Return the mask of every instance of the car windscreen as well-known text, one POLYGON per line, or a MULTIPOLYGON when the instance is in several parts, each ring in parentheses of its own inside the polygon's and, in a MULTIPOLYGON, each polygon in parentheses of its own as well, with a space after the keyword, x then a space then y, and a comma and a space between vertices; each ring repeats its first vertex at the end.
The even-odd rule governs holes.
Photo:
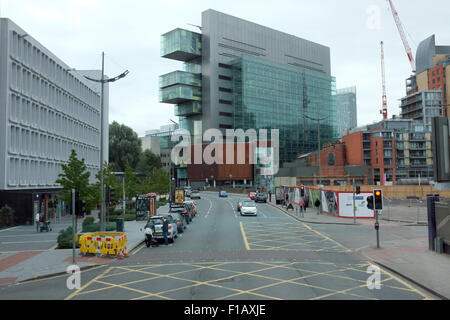
MULTIPOLYGON (((162 219, 158 218, 153 218, 155 219, 151 219, 151 222, 156 225, 162 225, 163 223, 162 219)), ((149 222, 150 224, 150 221, 149 222)))
POLYGON ((256 207, 256 204, 253 202, 244 202, 243 205, 243 207, 256 207))

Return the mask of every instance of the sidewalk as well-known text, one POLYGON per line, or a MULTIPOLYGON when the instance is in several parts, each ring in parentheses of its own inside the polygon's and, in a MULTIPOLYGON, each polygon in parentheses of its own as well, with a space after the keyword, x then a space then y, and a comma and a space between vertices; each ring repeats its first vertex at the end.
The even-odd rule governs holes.
MULTIPOLYGON (((358 250, 363 256, 384 268, 398 274, 419 286, 427 290, 432 292, 437 296, 443 299, 450 299, 450 281, 449 277, 450 263, 450 255, 436 253, 428 249, 428 237, 412 238, 405 238, 407 237, 393 241, 383 241, 380 249, 370 246, 358 250)), ((286 209, 272 202, 271 205, 294 217, 298 220, 307 223, 313 223, 342 225, 374 225, 374 219, 357 219, 357 224, 353 224, 353 220, 339 218, 326 214, 317 215, 313 209, 310 208, 306 211, 304 219, 294 210, 285 211, 286 209), (341 220, 351 220, 346 222, 341 220)), ((380 226, 402 227, 408 227, 416 225, 407 224, 400 222, 380 220, 380 226)))
MULTIPOLYGON (((53 249, 5 253, 1 255, 0 266, 0 285, 4 285, 34 279, 41 278, 57 274, 61 274, 65 273, 68 266, 72 265, 73 253, 72 249, 65 249, 57 250, 53 249)), ((124 230, 127 235, 127 246, 128 252, 132 250, 142 243, 144 239, 143 233, 139 230, 145 226, 146 221, 125 221, 124 230)), ((110 258, 104 258, 88 256, 84 257, 79 253, 79 249, 76 249, 76 263, 82 269, 108 263, 115 259, 110 258)))
POLYGON ((439 254, 432 251, 428 250, 428 238, 418 238, 414 239, 404 239, 382 243, 381 249, 371 248, 362 249, 361 252, 364 256, 383 267, 400 275, 419 286, 424 288, 434 293, 444 299, 450 299, 450 281, 449 277, 450 263, 450 255, 444 254, 439 254))
MULTIPOLYGON (((272 201, 267 203, 300 221, 307 223, 324 224, 347 225, 374 225, 376 219, 356 219, 356 223, 354 223, 352 218, 340 218, 326 213, 322 213, 317 215, 315 208, 307 208, 303 215, 298 211, 294 210, 288 210, 281 205, 277 205, 273 196, 272 201)), ((380 218, 379 223, 380 226, 384 226, 415 225, 411 222, 397 221, 390 221, 384 220, 380 218)))

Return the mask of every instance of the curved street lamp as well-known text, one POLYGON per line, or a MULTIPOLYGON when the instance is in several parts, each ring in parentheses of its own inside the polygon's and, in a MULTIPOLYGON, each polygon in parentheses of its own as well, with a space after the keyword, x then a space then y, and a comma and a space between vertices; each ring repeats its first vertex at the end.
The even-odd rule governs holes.
POLYGON ((114 82, 125 77, 129 73, 128 69, 121 74, 113 78, 105 79, 104 68, 104 52, 102 52, 102 75, 101 79, 94 79, 84 75, 86 79, 91 81, 101 83, 101 105, 100 109, 101 117, 101 126, 100 124, 101 129, 100 158, 100 174, 101 196, 101 231, 105 231, 105 216, 104 189, 103 176, 103 172, 104 154, 103 156, 104 144, 103 138, 104 132, 104 100, 104 84, 107 83, 114 82))

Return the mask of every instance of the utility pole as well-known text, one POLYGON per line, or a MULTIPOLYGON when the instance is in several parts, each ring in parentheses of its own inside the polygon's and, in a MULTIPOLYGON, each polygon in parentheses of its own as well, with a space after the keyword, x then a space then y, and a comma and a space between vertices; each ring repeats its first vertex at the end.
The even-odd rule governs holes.
POLYGON ((72 220, 73 238, 72 236, 73 244, 73 265, 76 265, 76 257, 75 253, 76 249, 75 232, 76 221, 75 202, 75 196, 76 190, 74 189, 72 189, 72 220))
POLYGON ((354 218, 353 220, 355 225, 356 223, 356 214, 355 207, 356 209, 355 204, 355 180, 353 177, 353 213, 354 218))
POLYGON ((100 147, 100 176, 101 198, 101 221, 100 225, 101 231, 106 231, 105 216, 105 207, 104 184, 103 170, 104 160, 104 52, 102 52, 102 66, 101 89, 101 106, 100 110, 101 118, 101 127, 100 140, 101 138, 100 147))
POLYGON ((85 76, 84 77, 88 80, 95 82, 101 82, 101 101, 100 112, 101 116, 100 133, 100 177, 101 199, 101 222, 100 220, 101 231, 105 231, 106 227, 105 220, 105 205, 104 182, 103 172, 104 160, 104 84, 107 83, 114 82, 125 77, 130 71, 127 70, 118 76, 109 79, 105 79, 104 60, 105 55, 102 51, 102 75, 101 79, 95 79, 85 76))

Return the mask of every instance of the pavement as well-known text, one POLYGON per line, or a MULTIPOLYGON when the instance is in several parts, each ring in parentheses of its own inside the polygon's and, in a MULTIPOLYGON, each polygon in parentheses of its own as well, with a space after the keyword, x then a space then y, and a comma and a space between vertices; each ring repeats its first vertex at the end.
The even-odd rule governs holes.
MULTIPOLYGON (((56 249, 57 245, 57 238, 60 230, 64 229, 71 225, 71 217, 66 217, 57 223, 52 225, 53 230, 51 232, 37 233, 35 226, 21 226, 8 229, 4 229, 0 231, 0 286, 35 279, 43 278, 57 274, 66 273, 67 267, 73 264, 73 249, 56 249)), ((143 242, 143 234, 140 230, 146 223, 142 221, 126 221, 124 225, 124 230, 127 235, 127 250, 131 251, 143 242)), ((84 256, 80 254, 79 249, 76 249, 76 264, 83 270, 95 266, 109 263, 115 258, 107 258, 84 256)), ((78 230, 81 231, 82 220, 78 221, 78 230)))
MULTIPOLYGON (((419 286, 433 293, 437 296, 443 299, 450 299, 450 281, 448 269, 450 271, 450 255, 443 254, 439 254, 428 249, 428 237, 424 237, 423 234, 416 236, 412 236, 407 232, 408 235, 403 238, 397 240, 383 241, 379 249, 374 246, 366 246, 356 250, 372 261, 389 270, 398 274, 419 286)), ((339 218, 325 213, 317 215, 314 209, 308 208, 304 214, 302 215, 294 210, 286 210, 286 208, 276 204, 272 201, 271 205, 288 214, 300 221, 307 223, 328 224, 340 225, 369 226, 374 224, 374 219, 357 219, 356 223, 345 221, 350 219, 339 218)), ((388 218, 386 217, 379 222, 381 229, 388 229, 397 227, 421 226, 427 230, 427 226, 419 220, 414 221, 417 208, 413 202, 411 205, 402 204, 390 209, 396 214, 397 220, 383 220, 388 218), (408 212, 411 212, 411 207, 414 214, 408 216, 408 212)), ((426 215, 426 209, 422 208, 418 211, 425 211, 426 215)), ((424 218, 420 216, 422 222, 424 218)))

